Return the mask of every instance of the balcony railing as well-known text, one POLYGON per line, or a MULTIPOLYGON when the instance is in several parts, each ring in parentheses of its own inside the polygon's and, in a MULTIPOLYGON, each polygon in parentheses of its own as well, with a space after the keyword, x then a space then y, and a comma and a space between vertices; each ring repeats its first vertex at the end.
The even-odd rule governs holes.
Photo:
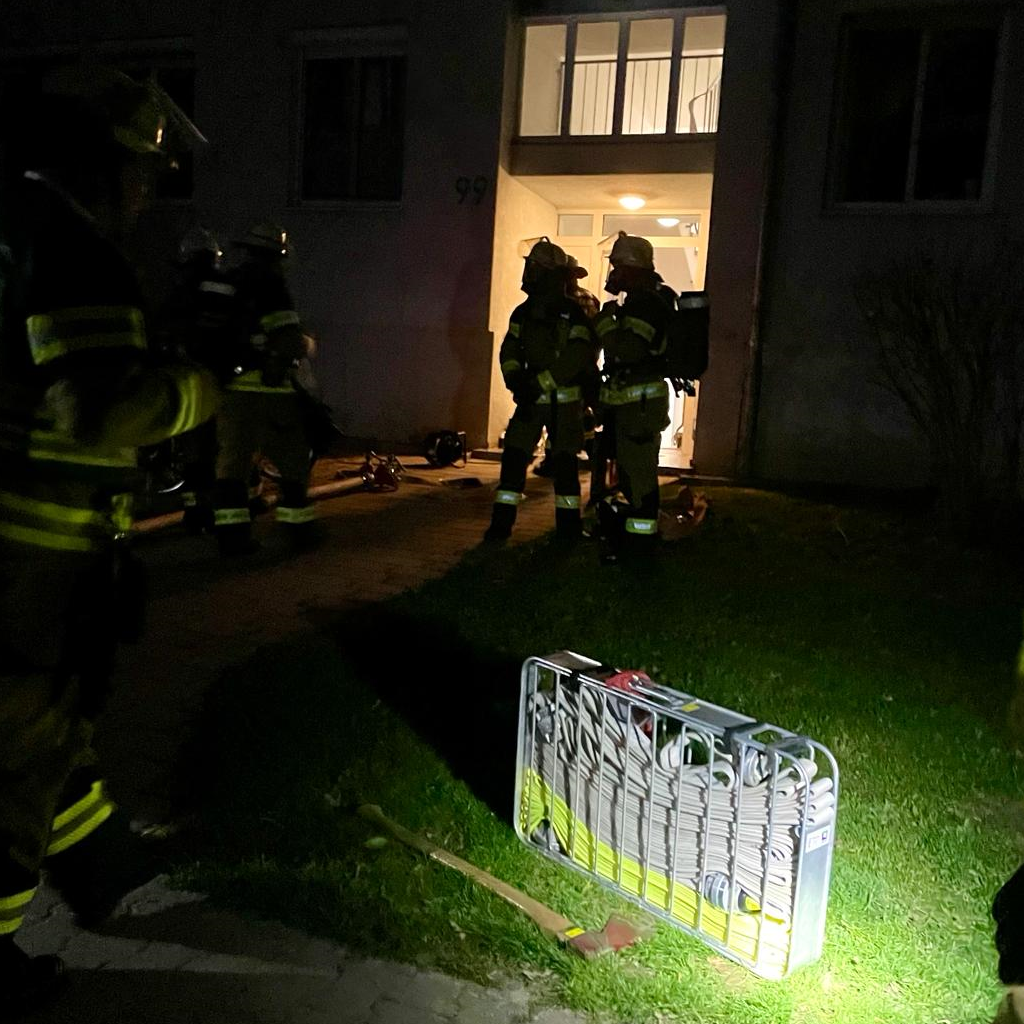
MULTIPOLYGON (((622 127, 622 135, 665 134, 668 117, 671 64, 670 58, 637 58, 626 61, 622 127)), ((576 62, 573 69, 573 87, 569 134, 575 136, 611 135, 613 131, 617 60, 592 60, 576 62)), ((681 62, 676 133, 713 133, 717 130, 722 56, 684 57, 681 62)), ((564 91, 564 68, 561 77, 564 91)))

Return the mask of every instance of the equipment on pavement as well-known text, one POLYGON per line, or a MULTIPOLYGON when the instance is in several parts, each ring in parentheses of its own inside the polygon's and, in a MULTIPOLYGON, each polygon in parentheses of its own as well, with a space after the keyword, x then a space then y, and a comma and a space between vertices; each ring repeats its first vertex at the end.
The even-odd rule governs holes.
POLYGON ((818 742, 652 682, 642 672, 622 672, 566 650, 544 657, 530 657, 522 667, 515 815, 517 832, 525 845, 593 879, 766 978, 779 979, 820 956, 823 941, 838 798, 838 768, 832 754, 818 742))
POLYGON ((467 459, 466 433, 450 430, 442 430, 430 433, 424 441, 424 456, 430 465, 439 468, 449 465, 461 459, 465 466, 467 459))
POLYGON ((541 930, 587 959, 631 945, 643 938, 643 932, 623 918, 612 915, 600 931, 586 931, 555 911, 512 886, 419 835, 404 828, 385 816, 379 806, 368 804, 359 807, 358 812, 364 818, 389 832, 403 843, 423 853, 427 856, 455 870, 488 889, 530 917, 541 930))

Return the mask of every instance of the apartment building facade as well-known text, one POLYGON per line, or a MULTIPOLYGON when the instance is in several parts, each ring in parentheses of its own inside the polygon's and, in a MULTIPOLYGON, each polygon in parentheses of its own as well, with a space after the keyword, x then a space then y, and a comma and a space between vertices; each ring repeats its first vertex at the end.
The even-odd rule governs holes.
POLYGON ((967 232, 992 241, 1021 229, 1021 167, 1012 154, 1024 135, 1021 114, 1005 99, 1021 89, 1024 41, 1017 4, 746 0, 739 5, 672 5, 604 0, 385 1, 370 8, 353 2, 227 3, 56 0, 45 6, 10 0, 5 19, 5 103, 46 65, 96 58, 160 78, 211 140, 165 186, 141 227, 138 248, 146 286, 157 299, 179 236, 201 222, 229 243, 252 221, 275 220, 286 226, 294 248, 290 274, 297 303, 319 343, 317 373, 346 433, 392 444, 415 442, 436 428, 465 430, 474 446, 495 446, 511 408, 495 359, 509 312, 519 300, 520 244, 543 234, 557 240, 590 271, 584 284, 601 296, 610 237, 620 228, 651 237, 662 273, 676 289, 706 288, 713 299, 711 365, 696 397, 680 397, 662 442, 667 457, 702 474, 899 485, 923 480, 922 441, 897 404, 874 383, 849 289, 857 273, 886 255, 967 232), (888 110, 889 143, 879 148, 871 118, 888 110), (964 96, 954 88, 959 67, 969 67, 972 81, 964 96), (961 153, 945 174, 942 150, 961 153))

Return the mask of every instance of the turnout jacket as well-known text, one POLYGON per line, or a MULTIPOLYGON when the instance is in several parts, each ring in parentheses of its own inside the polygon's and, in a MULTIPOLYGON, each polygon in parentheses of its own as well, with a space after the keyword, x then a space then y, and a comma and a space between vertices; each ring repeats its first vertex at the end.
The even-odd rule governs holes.
POLYGON ((674 292, 659 281, 654 288, 629 291, 622 304, 608 302, 594 320, 594 328, 604 351, 603 369, 609 385, 616 389, 626 385, 664 381, 667 331, 675 300, 674 292))
POLYGON ((216 388, 206 372, 179 365, 161 365, 149 351, 138 285, 130 266, 114 244, 102 235, 91 215, 63 190, 30 171, 5 191, 0 210, 0 542, 78 553, 100 550, 130 525, 130 495, 136 480, 137 449, 194 427, 213 414, 216 388))
POLYGON ((294 392, 290 372, 302 358, 310 354, 309 346, 285 278, 282 274, 256 261, 243 263, 228 279, 234 287, 245 337, 238 352, 234 376, 227 385, 228 390, 250 392, 294 392))
POLYGON ((596 347, 589 321, 577 302, 567 296, 548 303, 530 297, 514 310, 499 352, 500 368, 506 385, 519 403, 581 401, 583 388, 596 372, 596 347))

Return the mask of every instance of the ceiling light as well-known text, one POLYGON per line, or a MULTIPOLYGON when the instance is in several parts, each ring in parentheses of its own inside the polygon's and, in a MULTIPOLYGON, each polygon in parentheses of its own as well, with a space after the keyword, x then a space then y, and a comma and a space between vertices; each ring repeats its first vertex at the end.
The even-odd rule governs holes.
POLYGON ((633 195, 625 195, 618 198, 621 206, 628 210, 634 211, 640 209, 646 205, 646 200, 639 196, 633 195))
POLYGON ((663 227, 669 228, 677 226, 680 222, 679 218, 671 217, 660 217, 656 219, 658 224, 663 227))

